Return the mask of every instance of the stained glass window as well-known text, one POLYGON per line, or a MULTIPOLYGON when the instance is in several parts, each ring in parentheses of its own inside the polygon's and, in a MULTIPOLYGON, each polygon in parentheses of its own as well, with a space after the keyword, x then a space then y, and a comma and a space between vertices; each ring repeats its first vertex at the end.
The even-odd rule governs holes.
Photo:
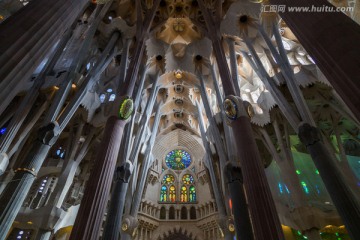
POLYGON ((167 175, 164 175, 163 180, 163 184, 170 184, 174 183, 175 179, 173 175, 169 174, 165 174, 167 175))
POLYGON ((189 189, 189 201, 191 202, 195 202, 196 200, 196 191, 194 186, 190 186, 189 189))
POLYGON ((183 184, 187 184, 188 185, 194 183, 194 179, 193 176, 192 176, 189 174, 185 174, 182 179, 183 184))
POLYGON ((166 155, 165 161, 167 166, 175 170, 181 170, 186 168, 190 166, 191 162, 191 158, 189 153, 183 150, 173 150, 166 155))
POLYGON ((180 201, 182 202, 186 202, 188 201, 187 188, 186 186, 182 186, 181 189, 180 201))
POLYGON ((164 184, 161 188, 160 195, 160 201, 162 202, 166 202, 167 200, 167 188, 164 184))
POLYGON ((176 200, 176 189, 174 185, 172 185, 171 187, 170 185, 169 192, 169 199, 171 202, 175 202, 176 200))

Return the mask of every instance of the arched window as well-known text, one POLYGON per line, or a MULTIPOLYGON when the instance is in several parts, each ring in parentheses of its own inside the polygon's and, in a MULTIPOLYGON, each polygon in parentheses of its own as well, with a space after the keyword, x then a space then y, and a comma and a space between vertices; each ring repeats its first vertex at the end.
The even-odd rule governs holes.
POLYGON ((178 150, 173 150, 166 155, 165 160, 167 166, 172 169, 177 170, 182 170, 190 166, 191 162, 192 161, 189 153, 183 150, 178 150))
POLYGON ((181 202, 192 202, 196 201, 191 199, 194 199, 195 188, 193 185, 191 186, 193 191, 193 195, 191 197, 189 185, 194 184, 194 180, 193 176, 189 174, 185 174, 182 178, 182 184, 183 184, 181 188, 181 194, 180 198, 181 202))
POLYGON ((174 207, 170 207, 169 212, 169 219, 175 219, 175 208, 174 207))
POLYGON ((162 207, 160 210, 160 219, 166 219, 166 211, 165 207, 162 207))
POLYGON ((59 158, 64 159, 65 155, 65 148, 64 150, 61 146, 56 150, 55 155, 56 153, 56 158, 59 158))
POLYGON ((189 191, 189 201, 192 202, 196 202, 196 191, 194 186, 192 186, 194 185, 190 186, 189 191))
POLYGON ((195 207, 191 207, 190 210, 190 219, 196 219, 196 212, 195 207))
POLYGON ((176 189, 174 185, 172 185, 171 187, 170 185, 169 192, 169 199, 171 202, 175 202, 176 200, 176 189))
POLYGON ((186 202, 188 201, 188 197, 187 188, 186 186, 182 186, 181 189, 180 201, 182 202, 186 202))
POLYGON ((164 184, 161 188, 160 195, 160 201, 162 202, 166 202, 167 200, 167 188, 164 184))
POLYGON ((186 207, 182 207, 181 210, 181 219, 187 219, 187 211, 186 207))
POLYGON ((160 202, 175 202, 176 196, 176 189, 174 185, 175 180, 174 176, 170 174, 165 174, 162 180, 162 186, 160 192, 160 202))

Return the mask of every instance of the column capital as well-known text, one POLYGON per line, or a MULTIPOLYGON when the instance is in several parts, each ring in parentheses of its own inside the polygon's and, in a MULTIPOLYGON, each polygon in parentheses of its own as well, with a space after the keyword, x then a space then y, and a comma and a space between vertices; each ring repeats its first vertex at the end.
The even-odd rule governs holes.
POLYGON ((235 182, 235 181, 239 181, 239 182, 243 183, 243 178, 240 166, 233 165, 232 163, 227 163, 225 167, 227 179, 228 183, 235 182))
POLYGON ((126 183, 128 183, 133 172, 134 167, 132 163, 128 160, 124 163, 124 164, 118 167, 117 168, 115 172, 115 177, 116 181, 122 181, 126 183))
POLYGON ((299 137, 301 142, 307 147, 321 141, 321 136, 319 130, 315 127, 307 123, 302 123, 301 125, 300 123, 298 134, 299 137))
POLYGON ((121 229, 124 233, 125 232, 131 236, 132 236, 138 225, 138 219, 133 217, 134 216, 127 215, 126 217, 125 215, 123 222, 122 220, 121 229))
POLYGON ((245 117, 251 117, 254 115, 254 111, 250 103, 246 101, 243 101, 240 97, 231 95, 227 96, 226 96, 223 102, 223 107, 226 115, 228 119, 232 121, 238 119, 236 118, 245 117))
POLYGON ((44 144, 47 145, 51 146, 55 143, 57 138, 56 137, 60 134, 61 130, 58 123, 56 122, 52 122, 40 128, 38 134, 38 140, 44 144))

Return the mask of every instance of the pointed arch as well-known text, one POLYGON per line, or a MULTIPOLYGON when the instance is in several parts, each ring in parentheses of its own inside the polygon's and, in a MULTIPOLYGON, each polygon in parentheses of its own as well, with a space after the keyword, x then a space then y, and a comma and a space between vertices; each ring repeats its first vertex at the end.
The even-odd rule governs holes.
POLYGON ((163 202, 167 202, 168 200, 168 189, 166 185, 162 185, 160 192, 160 201, 163 202))
POLYGON ((196 189, 194 185, 191 185, 189 188, 189 201, 192 202, 196 202, 196 189))
POLYGON ((181 219, 184 219, 182 220, 187 219, 187 209, 184 205, 181 209, 181 219))
POLYGON ((175 219, 175 209, 172 205, 169 209, 169 219, 175 219))
POLYGON ((175 185, 171 185, 169 188, 169 201, 174 202, 176 201, 176 189, 175 185))
POLYGON ((166 219, 166 210, 164 206, 162 208, 161 206, 160 213, 160 219, 166 219))
POLYGON ((196 210, 194 206, 193 205, 190 209, 190 219, 196 219, 196 210))
POLYGON ((183 203, 188 201, 188 193, 187 188, 184 184, 181 188, 180 193, 180 201, 183 202, 183 203))

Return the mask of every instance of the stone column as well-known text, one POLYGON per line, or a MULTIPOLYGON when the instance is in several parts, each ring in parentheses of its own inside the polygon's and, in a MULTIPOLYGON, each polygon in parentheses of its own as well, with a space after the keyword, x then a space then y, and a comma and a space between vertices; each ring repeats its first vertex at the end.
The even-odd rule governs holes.
POLYGON ((104 230, 103 239, 113 240, 117 240, 119 236, 120 232, 122 216, 125 203, 125 196, 127 192, 129 180, 131 176, 133 171, 133 167, 131 162, 127 161, 123 166, 118 167, 115 173, 115 178, 116 176, 114 187, 112 194, 109 208, 106 223, 104 230))
POLYGON ((298 12, 289 12, 288 9, 279 13, 280 15, 321 70, 338 93, 354 114, 359 121, 360 117, 360 98, 357 96, 360 91, 359 79, 360 73, 359 57, 360 47, 358 43, 360 40, 360 26, 344 14, 340 12, 321 11, 322 8, 333 6, 325 0, 295 0, 291 1, 283 0, 270 0, 270 4, 283 5, 287 7, 302 7, 317 8, 321 10, 313 12, 300 11, 298 12))
POLYGON ((15 218, 20 209, 23 202, 34 181, 39 170, 49 150, 57 139, 60 131, 59 127, 57 123, 51 123, 48 125, 39 129, 39 135, 37 140, 33 144, 29 153, 19 168, 15 170, 15 176, 11 179, 16 179, 16 181, 10 181, 4 190, 4 191, 0 197, 0 240, 4 240, 7 234, 10 229, 15 218))
POLYGON ((243 171, 244 184, 248 198, 250 213, 252 217, 252 222, 254 233, 256 239, 283 240, 284 236, 275 206, 265 174, 261 158, 257 148, 249 117, 246 115, 246 111, 240 98, 234 102, 233 95, 236 95, 234 87, 222 44, 219 22, 216 22, 205 5, 203 0, 198 0, 199 6, 202 12, 208 30, 208 38, 212 41, 213 51, 216 58, 224 92, 227 99, 224 101, 229 109, 225 108, 225 112, 228 118, 231 119, 231 125, 234 135, 234 143, 237 147, 239 160, 243 171))
POLYGON ((231 196, 232 203, 232 210, 234 215, 234 219, 236 234, 239 239, 243 239, 250 240, 254 239, 253 233, 251 225, 250 218, 245 195, 242 182, 242 176, 241 169, 232 165, 230 162, 227 166, 227 178, 229 191, 231 196))
POLYGON ((343 220, 351 238, 354 239, 360 239, 360 229, 358 224, 360 221, 360 208, 359 203, 353 193, 349 188, 342 176, 340 170, 336 167, 334 158, 325 147, 321 139, 321 136, 318 129, 307 124, 304 124, 299 127, 299 132, 298 134, 301 142, 305 145, 313 160, 328 191, 335 206, 343 220))
MULTIPOLYGON (((0 86, 0 103, 8 103, 15 97, 19 90, 19 86, 29 79, 31 75, 39 64, 43 60, 47 53, 76 19, 89 2, 88 0, 80 0, 76 1, 68 0, 39 0, 32 1, 13 15, 0 24, 0 50, 1 54, 0 59, 0 77, 1 81, 0 86)), ((1 104, 0 113, 2 113, 8 104, 1 104)))
POLYGON ((125 120, 119 120, 116 116, 112 116, 107 121, 101 146, 100 148, 88 181, 80 207, 70 238, 72 240, 93 240, 98 239, 99 232, 103 221, 103 216, 105 212, 106 206, 114 172, 118 154, 122 138, 123 129, 125 125, 125 120))
POLYGON ((237 61, 235 47, 235 40, 233 39, 228 38, 227 41, 229 47, 229 51, 230 63, 232 79, 235 89, 236 94, 239 96, 240 96, 240 85, 239 78, 237 61))

